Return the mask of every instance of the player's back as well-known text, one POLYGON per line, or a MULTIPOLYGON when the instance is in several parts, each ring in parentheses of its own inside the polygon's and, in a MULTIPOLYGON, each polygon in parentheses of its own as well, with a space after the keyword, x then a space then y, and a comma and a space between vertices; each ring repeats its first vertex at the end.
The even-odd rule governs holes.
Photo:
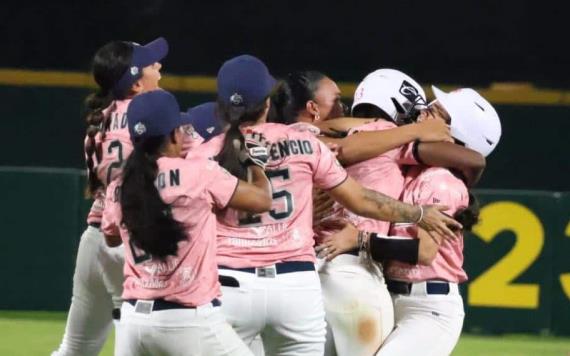
POLYGON ((122 213, 116 187, 121 185, 121 179, 114 180, 108 188, 103 223, 103 231, 109 235, 115 235, 119 232, 126 247, 125 252, 126 257, 124 290, 123 299, 152 299, 163 298, 186 305, 201 305, 209 302, 220 294, 215 257, 216 217, 211 211, 215 208, 224 208, 230 200, 237 184, 237 180, 215 162, 203 159, 186 160, 179 158, 160 157, 157 161, 158 170, 155 184, 162 200, 169 205, 173 218, 182 223, 186 231, 187 239, 179 242, 177 256, 167 256, 166 261, 161 261, 134 246, 122 222, 122 213))
MULTIPOLYGON (((363 186, 369 189, 383 193, 395 199, 399 199, 403 190, 405 180, 402 166, 409 164, 417 164, 413 157, 412 148, 412 143, 386 152, 376 157, 346 167, 348 174, 363 186)), ((382 234, 387 234, 390 227, 390 223, 358 216, 345 209, 337 203, 334 207, 333 217, 341 216, 347 218, 363 230, 375 232, 382 234)), ((354 134, 360 131, 378 131, 392 129, 397 127, 395 124, 386 120, 378 120, 353 128, 348 134, 354 134)))
MULTIPOLYGON (((411 168, 407 175, 408 180, 401 199, 406 203, 418 205, 425 205, 440 204, 450 207, 446 213, 452 216, 458 211, 467 207, 469 203, 469 196, 467 188, 462 180, 451 173, 448 169, 433 167, 428 168, 417 166, 411 168)), ((451 242, 447 240, 443 241, 434 260, 430 266, 413 265, 392 261, 385 267, 385 274, 391 278, 409 281, 436 280, 443 280, 458 283, 465 281, 468 277, 462 267, 463 263, 463 233, 459 237, 451 242)), ((390 231, 390 235, 416 238, 417 234, 417 224, 394 224, 390 231)))
MULTIPOLYGON (((333 153, 310 132, 280 124, 267 123, 251 127, 254 131, 263 133, 269 144, 269 158, 266 173, 271 182, 273 193, 273 201, 271 211, 263 214, 246 214, 230 208, 218 214, 218 265, 236 268, 264 266, 283 261, 315 261, 312 222, 312 194, 313 184, 322 189, 331 189, 344 181, 347 175, 336 159, 333 153)), ((221 151, 224 135, 220 135, 198 149, 211 153, 221 151)))

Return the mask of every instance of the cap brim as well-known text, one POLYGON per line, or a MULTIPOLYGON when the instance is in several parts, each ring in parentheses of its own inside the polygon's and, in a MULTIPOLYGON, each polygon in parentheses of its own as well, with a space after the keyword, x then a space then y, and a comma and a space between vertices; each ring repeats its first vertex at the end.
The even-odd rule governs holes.
POLYGON ((135 46, 133 53, 133 63, 139 67, 145 67, 160 61, 168 55, 169 47, 168 43, 163 37, 159 37, 143 46, 135 46))

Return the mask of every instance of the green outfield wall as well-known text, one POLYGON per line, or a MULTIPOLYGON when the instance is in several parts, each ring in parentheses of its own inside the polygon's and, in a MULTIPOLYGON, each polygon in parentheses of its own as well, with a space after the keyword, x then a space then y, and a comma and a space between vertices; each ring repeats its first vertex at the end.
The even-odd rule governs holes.
MULTIPOLYGON (((464 330, 474 332, 543 332, 570 335, 570 207, 570 193, 494 190, 478 190, 477 195, 482 203, 481 222, 465 239, 465 263, 470 280, 462 286, 467 315, 464 330)), ((0 184, 4 189, 0 215, 1 237, 0 242, 0 283, 3 291, 0 295, 0 309, 37 310, 66 310, 70 302, 73 271, 78 243, 85 226, 85 218, 90 203, 83 198, 84 176, 81 170, 0 167, 0 184)))

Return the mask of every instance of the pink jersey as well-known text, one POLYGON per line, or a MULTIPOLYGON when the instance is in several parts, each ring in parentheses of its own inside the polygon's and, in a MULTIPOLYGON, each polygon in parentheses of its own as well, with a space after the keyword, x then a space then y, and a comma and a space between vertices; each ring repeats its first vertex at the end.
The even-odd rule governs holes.
MULTIPOLYGON (((342 183, 347 177, 346 171, 341 167, 333 153, 309 131, 280 124, 267 123, 250 127, 255 131, 263 133, 270 144, 270 157, 266 172, 271 181, 273 192, 273 202, 270 212, 262 214, 246 214, 229 208, 218 215, 218 265, 235 268, 267 266, 278 262, 291 261, 306 261, 315 262, 314 244, 312 225, 312 193, 313 185, 322 189, 331 189, 342 183)), ((197 149, 206 155, 214 156, 222 149, 223 135, 219 135, 197 149)))
MULTIPOLYGON (((395 199, 399 199, 404 187, 404 174, 401 168, 404 165, 418 165, 413 155, 413 143, 411 143, 391 150, 371 159, 354 164, 346 168, 349 175, 366 188, 383 193, 395 199)), ((389 222, 362 217, 352 213, 337 203, 333 208, 334 213, 328 219, 341 217, 347 219, 357 226, 361 230, 379 233, 383 235, 387 234, 390 228, 389 222)), ((384 120, 378 120, 352 129, 348 134, 353 134, 360 131, 378 131, 392 129, 397 127, 394 123, 384 120)), ((322 233, 326 235, 327 231, 322 233)))
POLYGON ((199 158, 190 160, 162 157, 157 162, 159 171, 155 183, 159 190, 162 199, 171 206, 173 217, 185 225, 188 240, 179 242, 177 256, 169 256, 163 263, 130 244, 128 232, 121 225, 121 207, 115 196, 115 189, 120 183, 120 179, 113 182, 108 188, 102 226, 103 232, 107 235, 120 235, 125 246, 124 288, 123 299, 155 299, 159 298, 189 306, 203 305, 220 295, 216 259, 216 217, 211 210, 225 208, 237 187, 238 180, 213 161, 199 158))
MULTIPOLYGON (((98 162, 93 154, 94 168, 98 178, 105 187, 114 179, 119 176, 123 165, 133 148, 128 130, 126 112, 131 99, 114 101, 110 106, 103 111, 103 115, 109 115, 109 124, 104 136, 99 132, 95 137, 96 144, 101 145, 101 158, 98 162)), ((101 222, 102 215, 104 207, 104 188, 95 195, 93 203, 87 219, 88 224, 97 224, 101 222)))
MULTIPOLYGON (((104 139, 101 133, 97 134, 95 138, 97 144, 101 144, 101 160, 97 162, 96 158, 93 157, 95 164, 94 168, 99 179, 105 187, 118 177, 120 176, 123 167, 130 154, 133 150, 133 146, 128 129, 127 114, 127 109, 131 99, 115 101, 107 108, 103 111, 104 115, 110 115, 109 122, 104 139)), ((95 199, 87 220, 89 224, 100 223, 104 206, 104 190, 100 193, 96 194, 95 199)), ((201 144, 203 139, 189 124, 185 132, 183 144, 183 158, 187 152, 201 144)))
MULTIPOLYGON (((452 216, 459 210, 468 206, 469 200, 468 191, 463 181, 452 174, 449 170, 442 168, 430 168, 412 167, 408 175, 411 179, 404 189, 403 198, 404 202, 417 205, 432 204, 439 204, 451 207, 446 213, 452 216)), ((459 283, 466 281, 468 277, 463 269, 463 234, 460 238, 452 242, 445 240, 439 248, 437 255, 430 266, 412 265, 391 260, 384 269, 385 275, 393 279, 413 282, 429 280, 442 280, 450 282, 459 283)), ((417 237, 417 226, 413 224, 395 224, 390 231, 391 236, 417 237)))

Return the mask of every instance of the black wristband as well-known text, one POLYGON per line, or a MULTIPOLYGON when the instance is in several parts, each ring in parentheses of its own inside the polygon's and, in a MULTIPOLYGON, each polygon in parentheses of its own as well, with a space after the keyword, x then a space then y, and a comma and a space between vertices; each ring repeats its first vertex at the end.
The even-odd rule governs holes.
POLYGON ((423 165, 425 165, 425 164, 422 160, 419 154, 418 147, 421 142, 418 140, 416 140, 413 144, 412 149, 412 153, 415 160, 419 163, 423 165))
POLYGON ((397 260, 401 262, 412 264, 414 265, 418 263, 419 245, 419 239, 396 239, 392 238, 378 237, 377 234, 372 234, 369 239, 369 250, 372 258, 377 261, 381 262, 385 260, 397 260))

